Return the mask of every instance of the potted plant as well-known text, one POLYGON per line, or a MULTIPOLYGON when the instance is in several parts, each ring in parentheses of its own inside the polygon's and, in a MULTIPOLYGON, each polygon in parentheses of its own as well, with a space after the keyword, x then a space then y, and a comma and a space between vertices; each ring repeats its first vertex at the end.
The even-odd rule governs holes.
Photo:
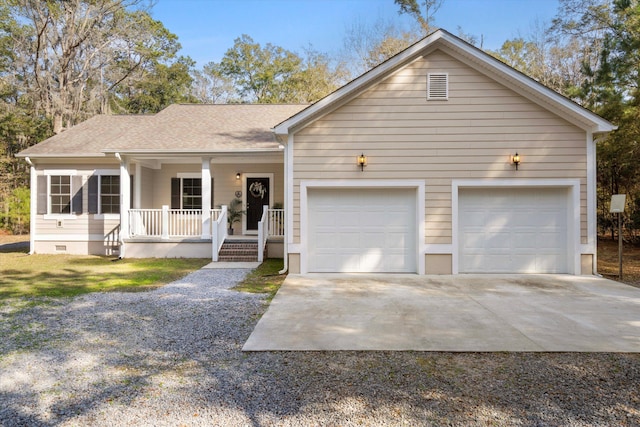
POLYGON ((246 213, 242 208, 242 201, 238 198, 233 198, 229 204, 227 210, 227 219, 229 227, 228 234, 232 236, 234 232, 233 229, 233 223, 241 221, 242 215, 246 213))

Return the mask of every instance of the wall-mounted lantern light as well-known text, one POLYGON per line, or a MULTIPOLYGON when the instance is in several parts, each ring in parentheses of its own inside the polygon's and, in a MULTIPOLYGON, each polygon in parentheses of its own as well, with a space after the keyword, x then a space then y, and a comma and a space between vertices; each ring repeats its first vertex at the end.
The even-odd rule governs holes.
POLYGON ((518 170, 518 166, 521 160, 519 154, 516 152, 512 157, 512 162, 515 166, 516 170, 518 170))
POLYGON ((366 157, 363 153, 357 157, 357 165, 360 166, 362 172, 364 170, 364 166, 368 165, 367 164, 367 159, 366 157))
POLYGON ((242 175, 238 172, 237 174, 236 172, 236 180, 240 180, 241 176, 242 175))

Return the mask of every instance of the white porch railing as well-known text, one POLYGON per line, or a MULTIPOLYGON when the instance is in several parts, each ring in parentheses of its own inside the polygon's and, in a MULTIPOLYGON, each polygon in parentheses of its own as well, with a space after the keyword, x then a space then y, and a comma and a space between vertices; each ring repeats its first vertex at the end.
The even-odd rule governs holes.
POLYGON ((280 237, 284 236, 284 209, 268 209, 268 225, 269 237, 280 237))
POLYGON ((200 237, 202 232, 202 215, 201 210, 190 209, 172 210, 168 209, 168 206, 164 206, 163 209, 129 209, 129 236, 134 237, 158 237, 162 238, 183 237, 200 237))
MULTIPOLYGON (((202 237, 203 223, 202 211, 194 209, 171 210, 166 205, 161 209, 130 209, 128 213, 130 237, 149 237, 167 239, 175 237, 202 237)), ((284 237, 285 214, 283 209, 270 209, 264 205, 262 217, 258 225, 258 261, 263 262, 267 240, 271 237, 284 237)), ((227 220, 227 207, 223 205, 221 209, 212 209, 209 213, 211 227, 212 249, 212 261, 218 261, 218 254, 227 236, 228 231, 227 220)))
POLYGON ((268 212, 268 206, 264 205, 263 208, 263 213, 261 219, 258 223, 258 262, 263 262, 264 258, 264 251, 268 237, 269 233, 268 212))
POLYGON ((163 234, 163 225, 162 210, 158 209, 129 209, 129 236, 134 237, 144 236, 145 237, 161 237, 163 234))
MULTIPOLYGON (((212 261, 217 263, 220 250, 227 236, 227 206, 223 205, 221 209, 215 215, 218 217, 214 220, 212 220, 212 261)), ((212 219, 214 215, 214 213, 212 209, 212 219)))
POLYGON ((169 216, 168 237, 184 237, 201 236, 202 232, 202 211, 194 209, 182 209, 178 210, 169 210, 169 216))

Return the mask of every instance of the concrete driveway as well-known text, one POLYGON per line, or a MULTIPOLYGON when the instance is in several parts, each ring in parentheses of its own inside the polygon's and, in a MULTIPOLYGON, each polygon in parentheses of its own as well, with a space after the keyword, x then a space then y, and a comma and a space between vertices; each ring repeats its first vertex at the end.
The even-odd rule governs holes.
POLYGON ((432 351, 503 351, 640 352, 640 289, 601 278, 564 275, 468 275, 448 276, 311 274, 307 275, 289 275, 244 346, 243 351, 290 350, 409 350, 432 351))

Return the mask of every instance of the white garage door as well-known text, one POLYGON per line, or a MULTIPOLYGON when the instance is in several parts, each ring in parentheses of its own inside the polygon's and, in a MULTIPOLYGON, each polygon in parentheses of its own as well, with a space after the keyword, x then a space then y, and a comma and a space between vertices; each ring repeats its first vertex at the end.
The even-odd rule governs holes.
POLYGON ((459 189, 459 272, 466 273, 568 273, 568 189, 552 188, 493 188, 491 189, 459 189))
POLYGON ((313 272, 416 272, 416 209, 415 190, 377 188, 375 189, 308 189, 308 271, 313 272))

